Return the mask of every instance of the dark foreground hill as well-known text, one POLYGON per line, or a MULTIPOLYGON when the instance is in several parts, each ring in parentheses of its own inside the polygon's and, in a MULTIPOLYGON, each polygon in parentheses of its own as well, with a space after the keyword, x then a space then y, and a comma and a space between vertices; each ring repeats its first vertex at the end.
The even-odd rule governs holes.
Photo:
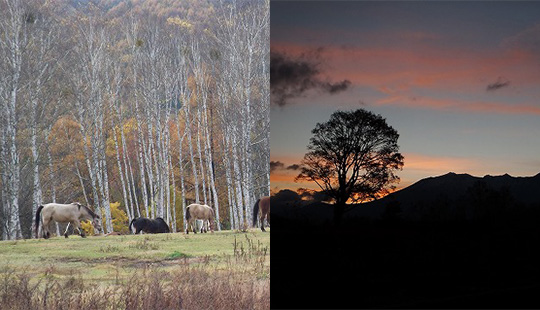
POLYGON ((425 179, 378 201, 350 208, 341 227, 332 227, 332 206, 322 202, 306 204, 290 195, 289 199, 272 201, 272 257, 271 308, 540 308, 540 300, 536 297, 540 289, 540 255, 537 249, 540 244, 540 176, 517 178, 506 175, 479 177, 451 173, 442 176, 425 179))

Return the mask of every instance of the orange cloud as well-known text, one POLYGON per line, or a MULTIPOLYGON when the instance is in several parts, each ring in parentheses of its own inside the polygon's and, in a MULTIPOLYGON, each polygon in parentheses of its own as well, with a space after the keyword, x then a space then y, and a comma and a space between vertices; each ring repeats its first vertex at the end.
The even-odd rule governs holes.
POLYGON ((295 182, 294 180, 298 173, 279 173, 273 172, 275 173, 271 173, 270 178, 271 187, 274 191, 278 191, 284 189, 289 189, 295 191, 300 188, 305 188, 315 190, 321 190, 314 182, 301 181, 295 182))
POLYGON ((439 173, 454 172, 461 172, 468 171, 478 166, 478 162, 472 159, 446 156, 436 156, 414 153, 404 153, 405 161, 404 171, 426 172, 432 175, 439 173))

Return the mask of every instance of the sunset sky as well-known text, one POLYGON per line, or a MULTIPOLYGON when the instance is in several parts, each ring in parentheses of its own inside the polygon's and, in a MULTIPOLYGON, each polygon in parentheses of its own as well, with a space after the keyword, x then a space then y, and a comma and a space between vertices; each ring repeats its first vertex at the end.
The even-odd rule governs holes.
MULTIPOLYGON (((423 178, 452 172, 467 173, 477 176, 508 174, 515 176, 529 176, 540 173, 540 2, 375 2, 369 1, 309 2, 271 1, 271 51, 283 64, 300 63, 316 64, 316 70, 304 70, 298 74, 308 74, 301 87, 291 90, 278 102, 273 88, 271 112, 271 158, 272 164, 271 185, 273 190, 304 187, 316 189, 316 184, 293 182, 298 172, 294 169, 306 153, 311 131, 317 122, 327 121, 333 111, 363 108, 382 115, 400 134, 400 152, 406 157, 399 187, 405 187, 423 178)), ((285 91, 300 79, 282 79, 285 91)))

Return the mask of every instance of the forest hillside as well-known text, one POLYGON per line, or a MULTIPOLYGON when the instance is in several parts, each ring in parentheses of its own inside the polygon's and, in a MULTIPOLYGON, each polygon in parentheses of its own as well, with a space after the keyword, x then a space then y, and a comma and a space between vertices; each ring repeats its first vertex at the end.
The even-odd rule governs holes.
POLYGON ((76 201, 89 206, 103 216, 103 229, 106 233, 114 230, 110 204, 117 202, 129 221, 136 217, 163 217, 174 231, 183 229, 185 209, 190 203, 199 202, 212 206, 216 212, 217 229, 244 229, 253 204, 261 196, 269 194, 269 1, 212 2, 208 1, 152 1, 0 0, 0 230, 3 239, 30 238, 32 230, 32 220, 39 205, 50 202, 69 203, 76 201))

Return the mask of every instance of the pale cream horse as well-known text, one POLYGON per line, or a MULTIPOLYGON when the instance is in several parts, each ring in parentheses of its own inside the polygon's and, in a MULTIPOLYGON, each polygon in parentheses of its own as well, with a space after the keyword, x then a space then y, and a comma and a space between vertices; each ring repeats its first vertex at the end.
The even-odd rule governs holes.
MULTIPOLYGON (((193 232, 196 233, 196 229, 194 228, 193 223, 196 220, 203 220, 203 229, 207 221, 210 228, 211 232, 213 232, 213 223, 215 214, 213 209, 207 205, 195 204, 190 204, 186 209, 186 218, 187 222, 186 229, 186 234, 190 233, 189 232, 189 227, 191 226, 193 232)), ((201 233, 203 230, 201 228, 201 233)))
POLYGON ((36 238, 39 238, 38 232, 40 223, 43 231, 43 237, 46 239, 50 237, 49 224, 53 220, 59 223, 68 223, 64 235, 67 239, 68 235, 67 233, 70 223, 76 229, 78 230, 82 238, 86 237, 80 225, 80 220, 90 220, 95 229, 101 230, 100 217, 87 207, 77 202, 69 204, 65 204, 51 203, 39 206, 36 213, 35 222, 35 232, 36 238))

